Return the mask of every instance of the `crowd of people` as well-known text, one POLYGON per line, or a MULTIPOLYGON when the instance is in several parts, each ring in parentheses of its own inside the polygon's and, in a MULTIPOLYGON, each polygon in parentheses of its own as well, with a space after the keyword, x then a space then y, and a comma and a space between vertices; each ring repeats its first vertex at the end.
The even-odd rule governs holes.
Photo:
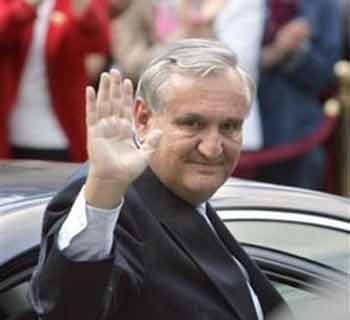
MULTIPOLYGON (((217 39, 226 45, 237 55, 240 66, 249 73, 256 84, 256 95, 252 104, 250 113, 243 126, 243 150, 255 151, 287 145, 306 138, 318 130, 322 123, 323 111, 320 97, 334 82, 333 68, 336 62, 346 55, 346 48, 349 44, 349 27, 350 3, 346 0, 184 0, 0 0, 0 77, 2 85, 0 89, 0 158, 17 158, 68 161, 86 161, 86 137, 84 88, 89 84, 98 85, 99 74, 115 66, 136 85, 143 69, 168 43, 185 38, 204 38, 217 39)), ((323 144, 319 144, 295 157, 258 168, 254 177, 258 180, 322 190, 325 182, 326 154, 323 144)))

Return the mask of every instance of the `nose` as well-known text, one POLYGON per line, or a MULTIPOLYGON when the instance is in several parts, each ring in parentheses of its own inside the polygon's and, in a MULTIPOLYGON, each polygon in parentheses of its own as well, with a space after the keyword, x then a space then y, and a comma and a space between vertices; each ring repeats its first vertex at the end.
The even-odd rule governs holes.
POLYGON ((213 130, 209 130, 204 134, 201 135, 201 139, 198 145, 198 150, 202 156, 209 160, 214 160, 220 158, 223 152, 223 138, 218 131, 219 130, 214 129, 213 130))

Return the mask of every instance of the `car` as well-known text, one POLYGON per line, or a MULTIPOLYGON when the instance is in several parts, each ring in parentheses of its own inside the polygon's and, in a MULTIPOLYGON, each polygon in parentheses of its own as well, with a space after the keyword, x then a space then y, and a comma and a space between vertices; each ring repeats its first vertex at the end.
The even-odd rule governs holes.
MULTIPOLYGON (((349 231, 350 199, 325 193, 230 178, 213 196, 210 201, 229 229, 242 244, 248 253, 286 299, 298 319, 306 314, 306 307, 316 302, 330 310, 330 300, 334 300, 335 309, 348 319, 350 264, 349 231), (334 296, 344 302, 339 306, 339 301, 334 296)), ((29 307, 25 294, 31 274, 37 262, 43 213, 46 206, 57 190, 62 187, 79 168, 82 164, 35 161, 0 161, 0 320, 8 319, 17 314, 25 314, 29 307)), ((318 308, 311 311, 322 310, 318 308)))

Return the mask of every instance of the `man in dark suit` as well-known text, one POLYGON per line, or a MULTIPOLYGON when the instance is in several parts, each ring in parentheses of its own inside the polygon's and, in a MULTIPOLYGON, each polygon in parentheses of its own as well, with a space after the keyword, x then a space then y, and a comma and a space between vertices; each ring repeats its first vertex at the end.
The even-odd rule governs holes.
POLYGON ((31 280, 30 299, 36 312, 43 319, 168 319, 228 319, 267 320, 278 308, 286 306, 283 300, 227 230, 207 201, 232 173, 238 161, 241 145, 242 124, 248 113, 254 90, 249 77, 238 65, 233 53, 220 43, 208 40, 188 39, 171 45, 147 67, 140 80, 134 100, 132 84, 129 80, 122 80, 119 72, 115 70, 102 75, 97 95, 90 86, 86 92, 89 166, 82 169, 50 203, 45 216, 42 247, 39 262, 31 280))

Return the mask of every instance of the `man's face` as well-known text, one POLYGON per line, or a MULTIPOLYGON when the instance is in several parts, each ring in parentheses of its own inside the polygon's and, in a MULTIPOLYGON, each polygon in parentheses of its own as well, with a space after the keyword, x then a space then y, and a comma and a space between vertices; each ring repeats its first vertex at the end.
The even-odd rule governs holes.
POLYGON ((150 165, 152 169, 165 185, 181 198, 195 205, 207 200, 226 180, 232 173, 238 161, 242 142, 241 129, 242 123, 248 112, 247 100, 245 95, 241 78, 233 71, 227 71, 220 74, 212 75, 202 78, 179 75, 174 75, 164 89, 165 98, 165 105, 163 111, 151 115, 149 126, 145 132, 157 127, 163 131, 159 147, 152 157, 150 165))

